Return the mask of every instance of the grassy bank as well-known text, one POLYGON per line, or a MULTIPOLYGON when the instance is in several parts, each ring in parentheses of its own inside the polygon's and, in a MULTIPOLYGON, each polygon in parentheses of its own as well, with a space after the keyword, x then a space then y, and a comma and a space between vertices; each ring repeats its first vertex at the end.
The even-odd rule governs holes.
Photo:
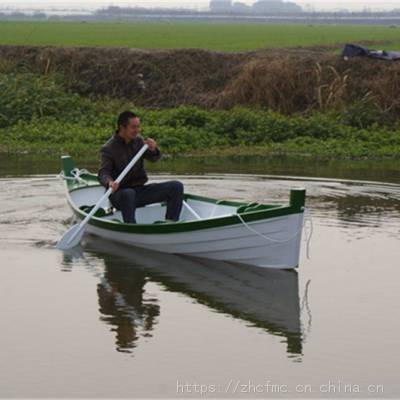
POLYGON ((238 108, 227 111, 206 111, 192 106, 161 110, 138 109, 133 104, 105 98, 94 100, 66 91, 57 76, 42 76, 31 74, 2 73, 0 77, 0 90, 3 94, 0 98, 0 153, 54 154, 69 153, 75 156, 96 155, 100 147, 114 131, 117 113, 126 109, 134 109, 140 114, 142 121, 142 135, 155 138, 165 154, 218 154, 297 155, 322 158, 364 159, 396 158, 400 156, 400 125, 392 122, 386 123, 367 108, 363 109, 358 106, 341 113, 312 113, 305 115, 284 116, 269 110, 238 108))
POLYGON ((330 45, 347 42, 368 41, 386 41, 391 43, 384 48, 397 48, 400 44, 400 29, 396 29, 385 26, 336 25, 266 24, 234 24, 212 23, 118 23, 94 22, 90 23, 72 22, 0 22, 0 44, 17 45, 93 46, 114 47, 123 47, 155 49, 192 48, 231 52, 253 50, 263 48, 275 48, 322 45, 330 45))

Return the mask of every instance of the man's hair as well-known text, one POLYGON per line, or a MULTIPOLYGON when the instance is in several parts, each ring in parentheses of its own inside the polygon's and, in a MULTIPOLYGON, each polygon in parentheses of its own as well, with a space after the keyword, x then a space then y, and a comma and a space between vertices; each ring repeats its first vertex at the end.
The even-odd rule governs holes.
POLYGON ((125 111, 120 114, 119 114, 117 122, 117 129, 118 131, 121 126, 126 127, 128 124, 130 119, 132 118, 136 118, 138 117, 137 114, 134 113, 130 111, 125 111))

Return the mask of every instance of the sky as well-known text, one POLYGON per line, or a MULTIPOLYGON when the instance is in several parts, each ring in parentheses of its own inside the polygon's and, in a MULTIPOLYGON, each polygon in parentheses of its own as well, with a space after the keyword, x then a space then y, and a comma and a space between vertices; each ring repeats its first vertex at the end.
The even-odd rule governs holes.
MULTIPOLYGON (((110 5, 123 6, 168 7, 182 7, 203 10, 208 8, 209 0, 85 0, 83 3, 82 0, 37 0, 33 1, 29 0, 0 0, 0 8, 3 9, 7 7, 28 9, 51 8, 78 8, 93 9, 105 7, 110 5)), ((340 0, 291 0, 302 6, 310 5, 317 10, 337 10, 346 8, 352 10, 361 10, 366 7, 372 10, 390 10, 396 8, 400 8, 400 0, 350 0, 346 1, 340 0)), ((235 1, 240 1, 251 5, 256 0, 232 0, 235 1)))

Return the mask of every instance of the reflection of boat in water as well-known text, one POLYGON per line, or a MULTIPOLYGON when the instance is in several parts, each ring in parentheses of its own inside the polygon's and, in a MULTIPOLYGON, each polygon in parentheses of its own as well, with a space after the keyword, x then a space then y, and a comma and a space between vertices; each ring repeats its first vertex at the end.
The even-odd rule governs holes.
POLYGON ((302 342, 298 286, 298 276, 296 272, 230 264, 226 262, 204 259, 198 259, 150 251, 145 249, 128 247, 120 244, 102 241, 97 238, 93 241, 89 235, 85 246, 85 250, 102 259, 105 265, 104 279, 98 288, 100 307, 104 320, 114 326, 117 333, 117 344, 119 350, 127 351, 134 346, 138 336, 136 332, 141 329, 144 336, 149 336, 160 310, 156 299, 146 297, 145 283, 149 280, 160 283, 170 291, 180 292, 188 295, 216 310, 250 322, 255 326, 265 329, 269 332, 286 338, 288 354, 302 354, 302 342))

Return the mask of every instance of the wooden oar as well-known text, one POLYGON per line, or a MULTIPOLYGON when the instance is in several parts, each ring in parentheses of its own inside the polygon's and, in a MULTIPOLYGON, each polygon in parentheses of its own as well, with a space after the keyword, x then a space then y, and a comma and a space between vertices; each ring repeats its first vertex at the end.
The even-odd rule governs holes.
MULTIPOLYGON (((65 250, 70 249, 78 245, 84 233, 84 228, 87 223, 92 217, 100 207, 103 202, 109 197, 112 192, 112 188, 110 187, 101 198, 85 219, 78 224, 76 224, 67 230, 58 242, 56 246, 58 249, 65 250)), ((146 143, 133 158, 130 162, 118 177, 115 182, 120 183, 131 169, 134 165, 141 157, 148 148, 146 143)))

